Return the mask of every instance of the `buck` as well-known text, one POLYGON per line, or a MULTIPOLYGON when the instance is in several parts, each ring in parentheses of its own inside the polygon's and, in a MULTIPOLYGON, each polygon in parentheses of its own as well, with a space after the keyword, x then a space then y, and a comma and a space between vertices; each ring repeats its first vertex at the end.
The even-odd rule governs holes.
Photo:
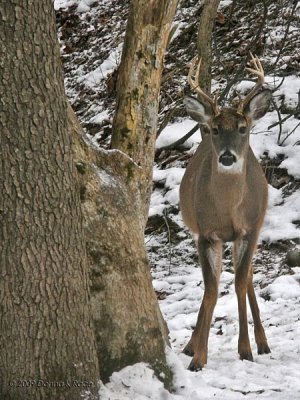
POLYGON ((200 124, 203 139, 188 165, 180 186, 180 206, 184 222, 194 235, 196 240, 205 288, 203 297, 196 325, 190 340, 182 352, 193 357, 189 366, 189 370, 200 370, 207 363, 208 337, 214 309, 218 295, 218 287, 222 266, 222 246, 224 242, 233 242, 233 258, 235 274, 235 289, 238 303, 239 327, 238 352, 241 360, 253 361, 248 332, 246 301, 247 294, 253 318, 255 338, 259 354, 270 353, 264 329, 261 322, 259 310, 253 286, 253 275, 251 261, 256 248, 259 232, 263 222, 267 204, 267 183, 262 170, 249 144, 249 135, 252 125, 268 111, 271 99, 271 91, 263 88, 264 80, 264 72, 259 59, 251 55, 253 68, 246 69, 257 76, 257 82, 250 92, 239 104, 237 108, 219 107, 216 100, 205 93, 198 85, 201 59, 195 70, 196 60, 192 63, 188 77, 189 84, 198 93, 198 99, 188 96, 184 101, 188 114, 200 124))

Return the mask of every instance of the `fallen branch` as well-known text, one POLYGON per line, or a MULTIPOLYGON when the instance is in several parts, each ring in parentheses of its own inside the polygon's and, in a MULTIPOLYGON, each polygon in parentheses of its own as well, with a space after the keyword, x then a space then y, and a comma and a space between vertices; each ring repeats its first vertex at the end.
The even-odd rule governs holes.
POLYGON ((199 124, 196 124, 189 132, 175 142, 172 143, 166 146, 162 147, 158 149, 160 152, 164 150, 169 150, 174 149, 178 147, 187 141, 199 128, 199 124))

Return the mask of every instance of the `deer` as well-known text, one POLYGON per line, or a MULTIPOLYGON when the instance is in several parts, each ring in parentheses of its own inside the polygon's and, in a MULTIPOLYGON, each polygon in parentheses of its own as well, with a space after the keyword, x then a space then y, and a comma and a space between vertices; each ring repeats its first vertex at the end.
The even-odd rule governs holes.
POLYGON ((180 207, 183 221, 195 238, 203 276, 204 293, 195 328, 189 341, 182 352, 192 357, 188 369, 192 371, 201 370, 207 362, 208 338, 214 309, 217 302, 219 281, 222 268, 222 257, 223 243, 233 242, 233 261, 235 277, 235 290, 237 298, 239 322, 238 352, 241 360, 253 361, 248 332, 247 309, 246 297, 248 297, 253 319, 255 338, 258 354, 269 354, 270 350, 262 323, 253 284, 253 268, 251 263, 257 244, 260 230, 266 213, 268 194, 268 185, 262 169, 249 144, 250 131, 254 123, 265 115, 269 108, 272 96, 271 90, 264 88, 264 71, 260 60, 251 54, 251 68, 245 68, 257 77, 255 85, 245 98, 241 98, 237 107, 220 107, 217 100, 204 92, 199 85, 199 77, 201 60, 194 59, 189 70, 188 81, 193 91, 197 93, 197 98, 189 96, 184 99, 186 111, 201 127, 202 140, 187 167, 180 186, 180 207))

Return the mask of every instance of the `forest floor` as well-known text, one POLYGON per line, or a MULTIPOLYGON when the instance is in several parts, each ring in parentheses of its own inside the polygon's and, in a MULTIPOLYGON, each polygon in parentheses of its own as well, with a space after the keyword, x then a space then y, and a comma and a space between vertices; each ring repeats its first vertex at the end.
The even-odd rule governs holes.
MULTIPOLYGON (((236 97, 236 91, 242 93, 253 84, 249 78, 245 80, 236 74, 249 50, 259 55, 266 72, 266 80, 273 93, 274 103, 264 119, 255 126, 251 138, 251 146, 261 162, 269 183, 269 204, 256 255, 253 261, 255 289, 271 352, 267 355, 256 355, 252 318, 249 313, 250 338, 255 362, 239 361, 237 353, 238 321, 230 245, 224 246, 223 272, 221 278, 218 301, 213 318, 209 341, 208 364, 201 372, 191 372, 186 369, 191 359, 180 352, 189 339, 196 320, 204 288, 196 250, 192 237, 182 223, 179 207, 178 189, 186 166, 201 139, 199 130, 185 144, 174 149, 166 147, 188 132, 196 124, 186 117, 182 102, 183 95, 190 92, 186 82, 189 63, 196 53, 197 27, 202 4, 197 0, 182 0, 174 22, 174 32, 166 59, 162 88, 153 183, 153 192, 145 241, 151 263, 153 282, 163 314, 169 327, 172 350, 168 350, 168 360, 174 371, 174 393, 170 394, 144 363, 129 367, 112 375, 111 382, 101 388, 101 400, 187 399, 300 399, 300 267, 289 260, 290 251, 300 249, 300 53, 300 3, 285 0, 259 2, 222 0, 216 21, 213 45, 214 53, 212 91, 220 95, 234 77, 235 82, 224 100, 230 101, 236 97)), ((91 143, 108 149, 115 101, 115 85, 121 54, 129 0, 55 0, 57 22, 65 73, 66 91, 91 143)))

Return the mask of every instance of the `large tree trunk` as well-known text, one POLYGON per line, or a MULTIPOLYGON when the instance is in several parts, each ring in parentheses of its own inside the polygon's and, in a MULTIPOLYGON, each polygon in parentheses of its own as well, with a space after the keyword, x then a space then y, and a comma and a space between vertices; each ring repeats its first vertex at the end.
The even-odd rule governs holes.
MULTIPOLYGON (((149 200, 152 184, 152 170, 161 73, 163 64, 163 58, 177 1, 146 1, 134 0, 128 22, 118 85, 118 104, 114 122, 112 146, 117 150, 97 153, 87 149, 79 141, 76 147, 77 166, 82 178, 81 192, 86 223, 88 253, 91 265, 92 295, 92 306, 95 323, 98 353, 101 357, 101 376, 104 381, 115 371, 127 365, 142 361, 150 363, 159 372, 163 371, 167 378, 167 369, 165 363, 165 346, 168 341, 168 332, 162 317, 152 285, 148 260, 144 245, 144 229, 147 217, 149 200)), ((80 129, 70 109, 70 126, 75 131, 80 129)))
POLYGON ((198 52, 198 56, 202 58, 202 61, 199 79, 199 85, 209 94, 211 90, 211 74, 212 50, 211 52, 212 44, 212 34, 219 4, 221 0, 204 0, 203 9, 200 18, 199 24, 197 44, 198 52))
POLYGON ((89 302, 89 288, 80 203, 76 182, 76 173, 72 159, 70 141, 67 130, 67 109, 56 34, 52 0, 36 1, 24 0, 20 2, 2 1, 0 8, 0 34, 1 38, 0 59, 0 166, 0 332, 0 398, 5 400, 52 399, 79 399, 82 391, 89 390, 93 393, 97 393, 98 367, 94 334, 89 302))

